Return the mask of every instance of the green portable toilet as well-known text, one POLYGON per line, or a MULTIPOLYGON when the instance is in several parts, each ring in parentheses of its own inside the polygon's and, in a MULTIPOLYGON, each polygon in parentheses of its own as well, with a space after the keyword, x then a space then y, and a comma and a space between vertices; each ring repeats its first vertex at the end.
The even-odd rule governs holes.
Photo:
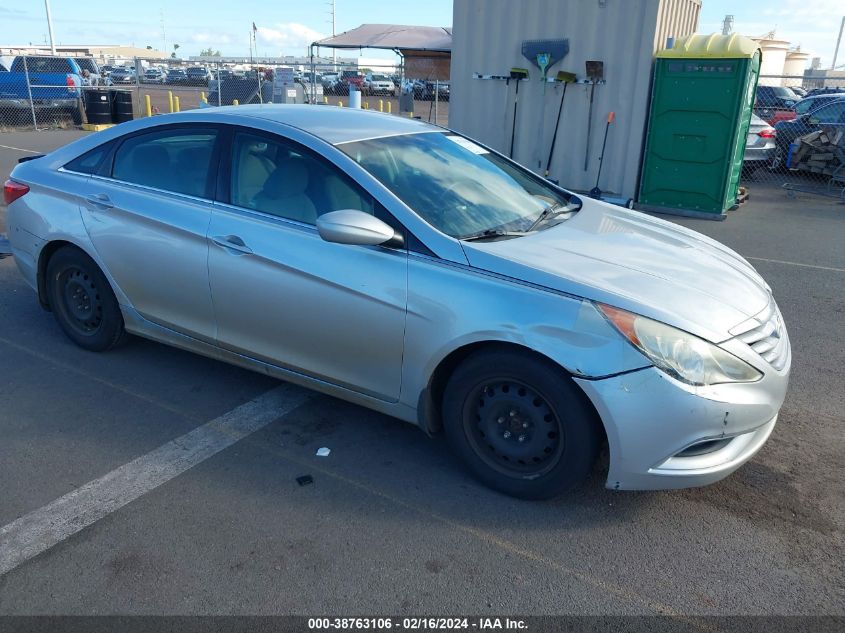
POLYGON ((638 209, 723 220, 725 211, 735 206, 747 135, 754 101, 762 54, 756 41, 737 35, 715 35, 694 35, 678 39, 673 48, 659 51, 656 55, 651 104, 638 197, 638 209))

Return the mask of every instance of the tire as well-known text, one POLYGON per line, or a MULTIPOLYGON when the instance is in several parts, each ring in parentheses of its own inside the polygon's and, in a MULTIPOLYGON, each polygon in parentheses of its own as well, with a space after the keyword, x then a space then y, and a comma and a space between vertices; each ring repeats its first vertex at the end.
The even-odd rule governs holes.
POLYGON ((108 281, 94 261, 76 247, 62 247, 53 254, 47 265, 46 276, 46 286, 48 302, 59 325, 66 335, 76 344, 86 350, 97 352, 107 351, 124 343, 128 337, 118 303, 108 281))
POLYGON ((473 354, 454 371, 445 389, 442 409, 445 431, 452 448, 479 480, 491 488, 514 497, 533 500, 553 498, 571 489, 589 475, 598 455, 601 437, 600 424, 584 395, 566 372, 552 362, 530 353, 506 350, 490 350, 473 354))

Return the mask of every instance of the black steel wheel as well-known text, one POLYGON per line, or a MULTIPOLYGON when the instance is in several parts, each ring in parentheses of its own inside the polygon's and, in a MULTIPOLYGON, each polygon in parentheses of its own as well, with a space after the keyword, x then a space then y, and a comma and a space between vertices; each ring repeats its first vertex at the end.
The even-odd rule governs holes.
POLYGON ((518 381, 504 379, 491 381, 477 388, 467 400, 467 406, 473 411, 466 411, 463 416, 464 430, 475 451, 493 468, 504 474, 538 476, 553 467, 563 450, 565 440, 558 416, 546 400, 532 388, 518 381))
POLYGON ((601 423, 585 395, 562 368, 542 356, 515 348, 496 346, 471 355, 455 369, 444 391, 442 409, 444 427, 452 448, 482 482, 499 491, 523 499, 544 499, 560 495, 584 480, 594 465, 602 438, 601 423))
POLYGON ((79 346, 92 351, 105 351, 122 343, 126 336, 123 320, 117 301, 107 280, 94 261, 79 249, 70 246, 61 248, 52 254, 47 265, 46 285, 48 302, 58 323, 67 336, 79 346))

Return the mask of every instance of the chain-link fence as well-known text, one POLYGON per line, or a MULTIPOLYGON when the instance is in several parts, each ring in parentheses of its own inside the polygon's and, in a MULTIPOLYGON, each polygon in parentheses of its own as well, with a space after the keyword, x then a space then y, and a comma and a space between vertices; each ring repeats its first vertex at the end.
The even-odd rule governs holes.
POLYGON ((82 125, 88 127, 117 123, 136 118, 199 108, 260 103, 311 103, 342 107, 358 107, 400 116, 417 118, 444 126, 448 125, 450 88, 448 81, 406 75, 401 65, 366 65, 304 61, 300 64, 283 64, 271 62, 195 61, 155 58, 145 59, 137 58, 99 65, 93 59, 30 55, 17 57, 8 66, 0 66, 0 129, 64 128, 82 125))
POLYGON ((816 71, 811 74, 799 76, 761 76, 757 91, 752 121, 747 138, 743 166, 743 184, 754 187, 764 185, 781 187, 789 191, 801 191, 845 198, 845 72, 816 71))

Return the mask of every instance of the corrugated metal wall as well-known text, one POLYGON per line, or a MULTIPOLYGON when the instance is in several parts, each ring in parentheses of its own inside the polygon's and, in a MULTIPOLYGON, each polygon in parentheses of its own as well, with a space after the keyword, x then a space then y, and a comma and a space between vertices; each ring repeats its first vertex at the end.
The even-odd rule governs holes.
POLYGON ((587 171, 583 170, 590 86, 578 84, 568 87, 550 176, 571 189, 587 190, 594 186, 607 113, 615 110, 617 120, 611 127, 600 185, 603 190, 632 198, 635 192, 648 103, 653 53, 668 35, 679 37, 695 32, 701 0, 454 0, 450 119, 450 126, 507 154, 509 148, 515 86, 501 81, 472 79, 473 73, 507 75, 512 67, 529 68, 532 77, 528 82, 521 82, 514 159, 539 173, 544 169, 563 88, 549 83, 543 96, 539 69, 521 55, 522 40, 568 38, 570 47, 569 55, 549 69, 549 77, 564 69, 584 78, 586 60, 603 60, 607 84, 595 86, 589 165, 587 171))

